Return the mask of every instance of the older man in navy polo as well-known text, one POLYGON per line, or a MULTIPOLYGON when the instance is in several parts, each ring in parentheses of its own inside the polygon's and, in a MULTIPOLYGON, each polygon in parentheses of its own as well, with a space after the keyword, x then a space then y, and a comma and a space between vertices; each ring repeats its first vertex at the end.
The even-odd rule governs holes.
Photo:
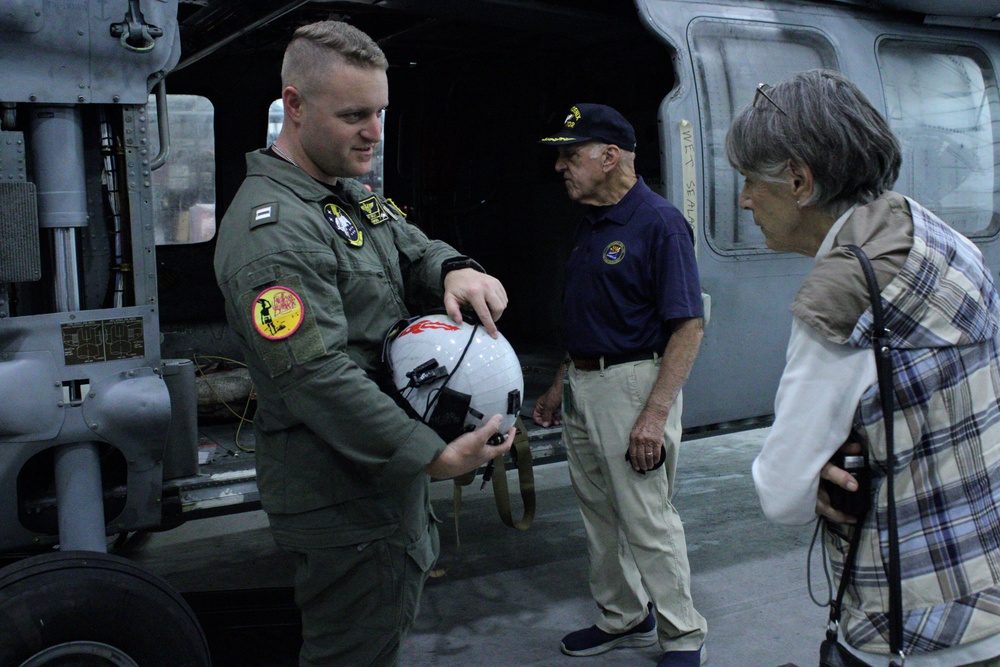
POLYGON ((615 648, 660 645, 664 651, 658 667, 696 667, 703 663, 707 621, 695 610, 690 593, 690 574, 683 525, 671 502, 681 435, 682 389, 702 339, 703 309, 691 228, 675 206, 651 190, 635 172, 636 133, 626 119, 611 107, 595 104, 573 105, 560 131, 539 143, 558 148, 555 170, 562 175, 570 198, 589 207, 577 230, 567 267, 563 308, 563 338, 568 354, 551 388, 535 403, 533 419, 544 426, 562 423, 572 482, 580 504, 586 530, 590 560, 590 590, 601 611, 595 625, 564 636, 561 651, 572 656, 592 656, 615 648))

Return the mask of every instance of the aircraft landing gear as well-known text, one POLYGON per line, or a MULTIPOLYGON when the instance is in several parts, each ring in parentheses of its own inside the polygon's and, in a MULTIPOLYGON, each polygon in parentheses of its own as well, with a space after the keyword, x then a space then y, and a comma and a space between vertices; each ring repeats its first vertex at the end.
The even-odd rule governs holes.
POLYGON ((160 578, 117 556, 99 553, 72 551, 30 557, 0 570, 0 665, 28 667, 210 667, 211 663, 207 641, 194 613, 182 597, 160 578))

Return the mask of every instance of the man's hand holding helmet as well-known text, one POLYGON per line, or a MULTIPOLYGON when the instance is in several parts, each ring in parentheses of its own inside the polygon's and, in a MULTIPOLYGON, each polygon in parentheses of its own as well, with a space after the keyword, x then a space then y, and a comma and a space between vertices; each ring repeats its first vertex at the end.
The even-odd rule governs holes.
POLYGON ((425 467, 425 472, 435 479, 448 479, 479 468, 494 458, 507 452, 513 442, 516 428, 510 427, 502 444, 496 445, 489 444, 490 439, 498 433, 502 420, 502 415, 493 415, 481 428, 465 433, 449 443, 430 464, 425 467))
POLYGON ((443 302, 447 313, 457 324, 463 321, 460 309, 462 305, 468 305, 473 309, 489 335, 496 340, 498 333, 495 321, 499 319, 507 305, 508 299, 504 287, 496 278, 472 268, 463 268, 449 271, 443 276, 444 294, 443 302))
POLYGON ((440 313, 402 320, 387 334, 384 346, 384 357, 397 399, 413 417, 422 421, 435 430, 448 444, 424 470, 434 478, 450 478, 474 470, 509 450, 515 431, 515 423, 520 412, 524 388, 521 367, 515 351, 501 334, 491 337, 484 334, 479 324, 459 323, 440 313))

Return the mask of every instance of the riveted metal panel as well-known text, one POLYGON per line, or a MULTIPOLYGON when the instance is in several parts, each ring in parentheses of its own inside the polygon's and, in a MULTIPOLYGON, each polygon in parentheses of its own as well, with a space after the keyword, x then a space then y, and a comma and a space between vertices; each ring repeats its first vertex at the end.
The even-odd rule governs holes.
POLYGON ((0 0, 0 69, 4 74, 0 89, 0 97, 6 102, 26 102, 76 104, 83 103, 145 103, 151 80, 157 81, 179 61, 180 43, 177 21, 177 0, 143 0, 137 4, 141 11, 141 21, 128 21, 129 0, 108 0, 101 2, 88 2, 81 0, 49 0, 45 2, 16 2, 0 0), (134 35, 131 42, 147 41, 148 47, 135 47, 125 35, 115 33, 115 25, 126 28, 144 26, 144 32, 160 36, 134 35))

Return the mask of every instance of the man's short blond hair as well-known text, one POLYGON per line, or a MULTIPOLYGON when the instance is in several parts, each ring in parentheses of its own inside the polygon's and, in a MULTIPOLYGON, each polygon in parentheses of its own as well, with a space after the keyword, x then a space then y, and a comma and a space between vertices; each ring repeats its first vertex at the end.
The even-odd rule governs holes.
POLYGON ((383 52, 374 40, 364 32, 346 23, 337 21, 322 21, 302 26, 297 29, 285 51, 281 72, 282 87, 294 86, 302 93, 307 93, 313 86, 321 74, 332 66, 344 62, 363 68, 388 70, 388 62, 383 52))

